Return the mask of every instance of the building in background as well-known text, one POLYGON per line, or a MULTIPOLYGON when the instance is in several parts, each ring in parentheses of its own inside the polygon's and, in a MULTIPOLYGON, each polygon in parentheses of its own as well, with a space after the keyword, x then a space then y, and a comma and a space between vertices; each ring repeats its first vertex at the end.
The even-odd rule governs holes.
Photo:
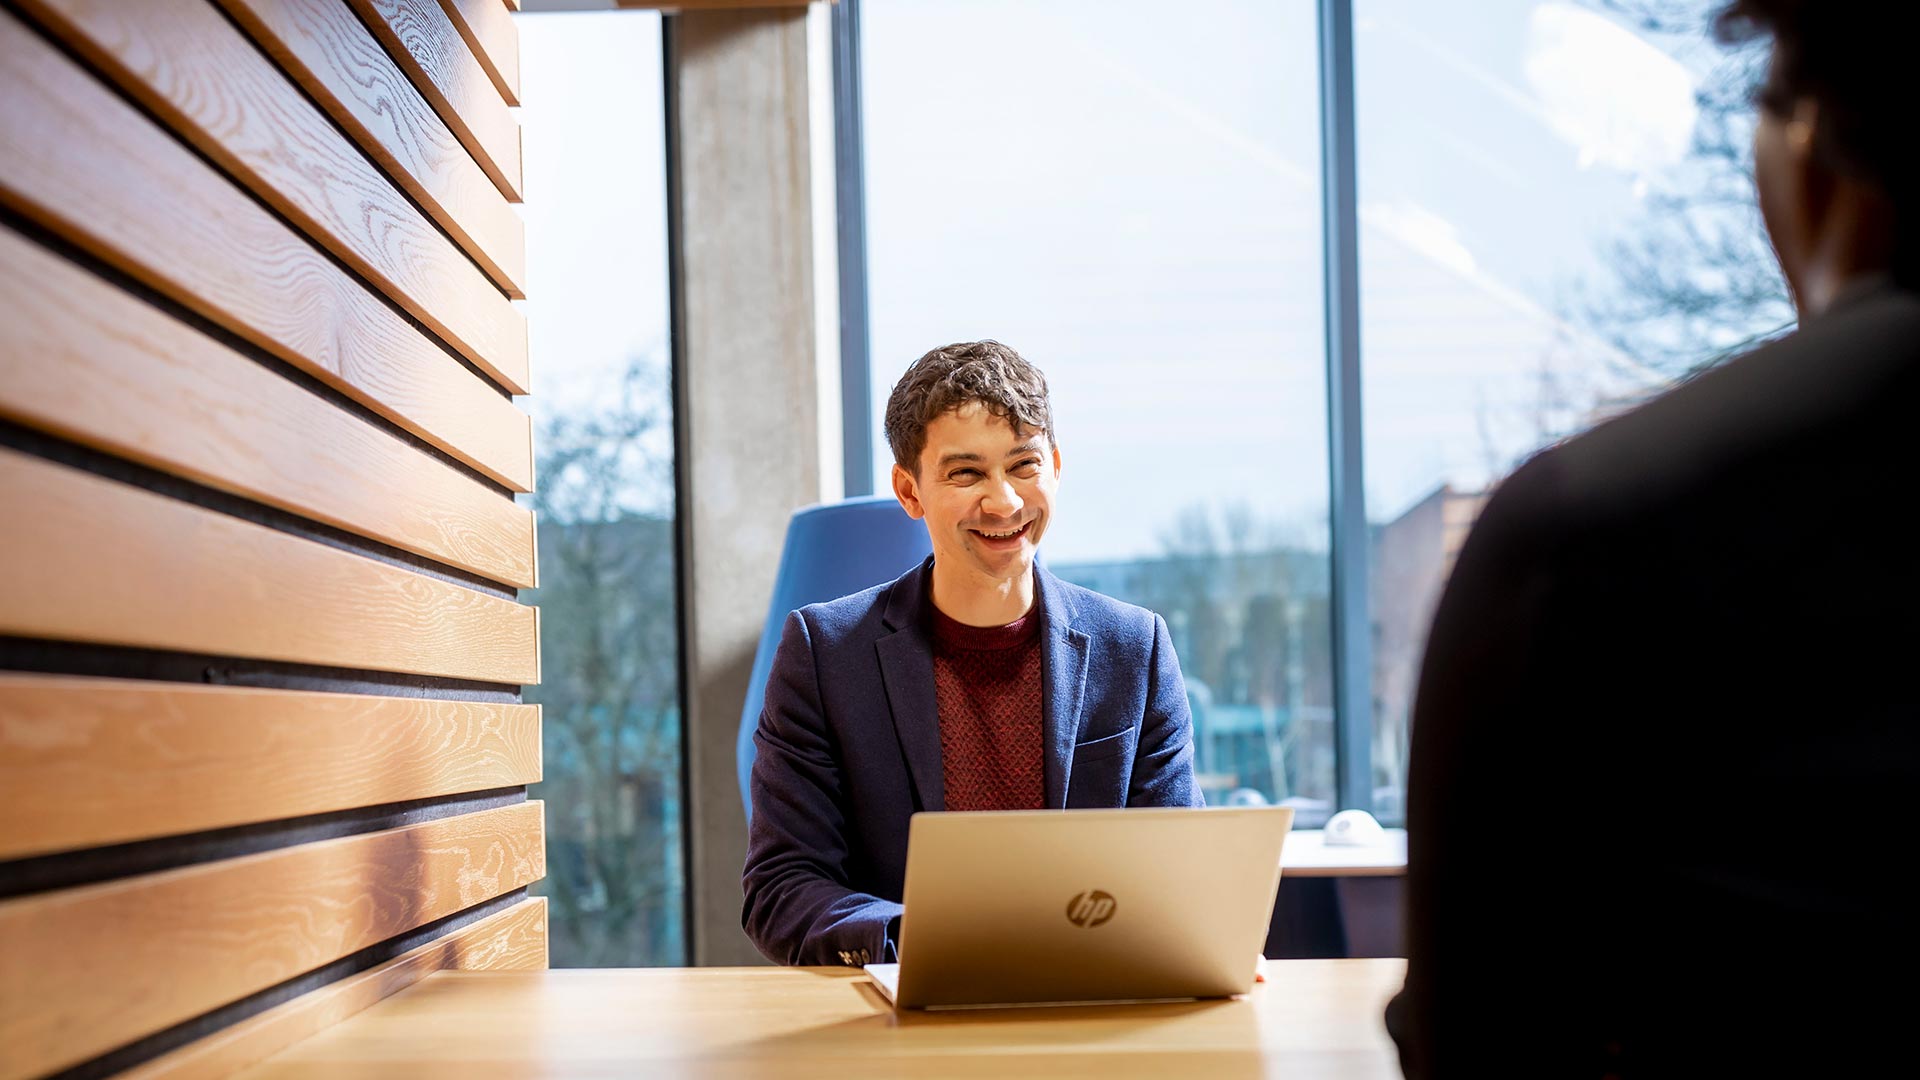
POLYGON ((1376 779, 1376 814, 1398 820, 1404 812, 1397 778, 1405 775, 1411 714, 1427 635, 1439 595, 1487 495, 1484 491, 1462 492, 1444 483, 1393 520, 1372 526, 1372 623, 1374 638, 1374 715, 1373 766, 1376 779))

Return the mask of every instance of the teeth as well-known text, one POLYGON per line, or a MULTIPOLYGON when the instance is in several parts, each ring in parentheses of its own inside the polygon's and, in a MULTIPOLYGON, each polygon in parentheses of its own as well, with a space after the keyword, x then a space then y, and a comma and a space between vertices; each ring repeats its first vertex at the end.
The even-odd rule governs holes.
POLYGON ((1000 539, 1010 538, 1017 535, 1024 530, 1024 525, 1019 528, 1006 532, 995 533, 977 529, 986 537, 1000 539))

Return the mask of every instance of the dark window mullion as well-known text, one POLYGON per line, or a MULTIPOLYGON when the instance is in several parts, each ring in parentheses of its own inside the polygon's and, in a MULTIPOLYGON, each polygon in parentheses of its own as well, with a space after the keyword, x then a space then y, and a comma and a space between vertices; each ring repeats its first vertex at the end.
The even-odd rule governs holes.
POLYGON ((1363 481, 1356 158, 1352 0, 1319 0, 1324 252, 1324 287, 1330 487, 1331 578, 1336 774, 1337 807, 1371 810, 1372 647, 1369 602, 1369 541, 1363 481))
POLYGON ((844 491, 848 497, 873 493, 874 456, 867 259, 859 0, 840 0, 830 8, 832 48, 839 316, 842 405, 844 491))

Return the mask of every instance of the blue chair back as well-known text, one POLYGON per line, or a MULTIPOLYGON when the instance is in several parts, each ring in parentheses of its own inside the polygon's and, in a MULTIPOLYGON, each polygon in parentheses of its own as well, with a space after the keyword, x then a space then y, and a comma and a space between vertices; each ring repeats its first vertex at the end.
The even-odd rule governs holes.
POLYGON ((799 607, 842 597, 892 580, 921 562, 932 552, 926 526, 908 516, 891 494, 856 498, 800 509, 791 518, 766 620, 756 653, 736 743, 738 782, 748 820, 752 813, 749 780, 755 753, 753 738, 764 703, 764 691, 787 614, 799 607))

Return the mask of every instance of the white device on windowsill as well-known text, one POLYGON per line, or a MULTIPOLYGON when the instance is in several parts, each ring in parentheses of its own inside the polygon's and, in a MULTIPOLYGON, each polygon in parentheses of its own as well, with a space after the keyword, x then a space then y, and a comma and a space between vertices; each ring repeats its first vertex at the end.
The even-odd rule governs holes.
POLYGON ((1336 813, 1328 820, 1323 829, 1323 843, 1328 846, 1375 846, 1384 843, 1386 839, 1385 830, 1371 814, 1364 810, 1348 809, 1336 813))

